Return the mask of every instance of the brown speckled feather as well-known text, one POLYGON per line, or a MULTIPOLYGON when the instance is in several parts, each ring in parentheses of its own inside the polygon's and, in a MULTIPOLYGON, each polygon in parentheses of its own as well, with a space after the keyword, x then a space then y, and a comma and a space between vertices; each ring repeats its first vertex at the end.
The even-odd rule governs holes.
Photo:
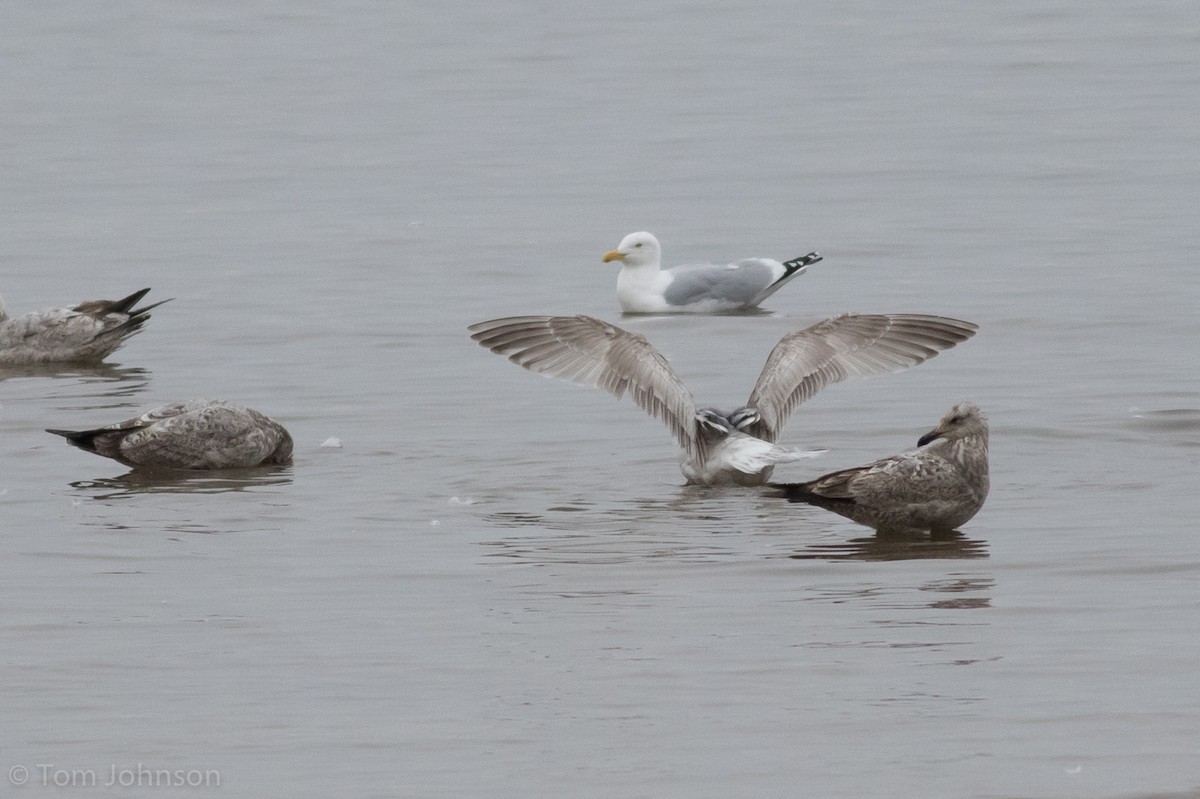
POLYGON ((292 455, 292 439, 285 428, 257 411, 224 401, 195 400, 187 402, 159 407, 140 416, 100 428, 81 431, 47 430, 66 437, 71 444, 136 468, 203 469, 241 468, 265 464, 290 463, 292 455))

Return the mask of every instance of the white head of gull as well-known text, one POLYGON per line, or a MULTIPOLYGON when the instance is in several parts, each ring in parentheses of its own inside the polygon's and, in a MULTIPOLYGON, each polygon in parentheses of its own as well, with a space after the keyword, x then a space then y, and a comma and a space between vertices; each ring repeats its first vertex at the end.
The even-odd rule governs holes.
POLYGON ((619 261, 623 264, 617 280, 617 294, 624 313, 711 313, 756 307, 789 281, 805 272, 808 266, 822 259, 816 251, 784 263, 767 258, 750 258, 727 264, 685 264, 665 270, 661 269, 661 244, 649 232, 636 232, 624 237, 617 249, 604 254, 603 262, 619 261))
POLYGON ((286 464, 292 461, 293 439, 283 426, 253 409, 220 400, 192 400, 187 402, 159 407, 137 417, 102 427, 79 431, 48 429, 50 433, 63 436, 74 446, 142 470, 163 469, 203 470, 245 468, 268 464, 286 464))
POLYGON ((469 327, 473 341, 531 371, 606 390, 618 399, 628 393, 639 407, 666 424, 683 450, 682 471, 689 484, 760 485, 768 479, 775 464, 810 455, 775 445, 786 419, 797 406, 828 385, 853 377, 898 371, 921 363, 973 336, 978 327, 969 322, 921 314, 845 314, 786 335, 771 352, 746 404, 728 413, 710 408, 698 409, 691 394, 660 353, 641 336, 589 316, 521 316, 481 322, 469 327))
POLYGON ((9 318, 0 300, 0 365, 22 365, 52 363, 96 364, 116 350, 130 337, 138 332, 150 317, 149 310, 171 300, 165 300, 138 308, 133 307, 151 290, 147 287, 119 300, 89 300, 73 306, 55 308, 34 312, 15 318, 9 318))
POLYGON ((962 401, 950 409, 934 429, 920 438, 916 449, 876 461, 864 466, 833 472, 809 482, 781 485, 782 492, 790 501, 807 503, 829 510, 884 533, 947 533, 966 523, 982 508, 989 490, 987 418, 977 405, 962 401))

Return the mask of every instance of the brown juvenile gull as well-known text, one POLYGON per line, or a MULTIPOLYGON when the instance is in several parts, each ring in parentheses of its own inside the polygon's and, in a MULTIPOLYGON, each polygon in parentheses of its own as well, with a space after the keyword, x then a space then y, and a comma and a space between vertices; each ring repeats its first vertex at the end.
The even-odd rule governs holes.
POLYGON ((589 316, 521 316, 484 321, 470 326, 472 340, 528 370, 605 390, 620 399, 627 391, 638 406, 667 425, 683 450, 682 471, 689 484, 760 485, 768 479, 775 464, 811 455, 775 445, 789 413, 824 387, 852 377, 898 371, 921 363, 973 336, 978 328, 971 322, 920 314, 844 314, 787 335, 772 350, 746 404, 728 413, 710 408, 697 409, 694 398, 663 357, 641 336, 589 316))
POLYGON ((138 308, 133 308, 151 289, 145 288, 119 300, 89 300, 70 307, 62 307, 29 313, 18 318, 9 318, 0 299, 0 365, 20 365, 50 363, 96 364, 120 347, 126 339, 138 332, 150 316, 148 311, 170 300, 165 300, 138 308))
POLYGON ((257 411, 220 400, 192 400, 187 402, 159 407, 135 418, 95 429, 79 431, 48 429, 47 432, 66 437, 70 444, 90 452, 114 459, 131 467, 145 469, 184 469, 197 470, 253 467, 263 464, 286 464, 291 462, 293 441, 285 428, 257 411))
POLYGON ((778 486, 789 501, 807 503, 832 511, 883 533, 950 532, 973 518, 983 505, 989 489, 987 418, 974 403, 962 402, 951 408, 934 429, 920 438, 916 449, 863 466, 834 472, 809 482, 778 486))
POLYGON ((604 254, 603 262, 622 261, 622 267, 617 282, 618 299, 625 313, 709 313, 756 307, 790 280, 804 273, 808 266, 823 259, 816 251, 783 263, 769 258, 750 258, 727 264, 685 264, 666 270, 661 269, 661 245, 649 232, 636 232, 624 237, 617 249, 604 254))

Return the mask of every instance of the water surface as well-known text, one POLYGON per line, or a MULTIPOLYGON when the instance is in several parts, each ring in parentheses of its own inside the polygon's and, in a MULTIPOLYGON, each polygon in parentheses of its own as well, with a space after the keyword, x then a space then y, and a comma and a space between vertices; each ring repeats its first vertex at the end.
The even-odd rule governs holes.
POLYGON ((8 9, 1 29, 0 212, 5 300, 14 312, 154 286, 151 298, 175 298, 102 369, 14 370, 0 375, 3 640, 4 767, 28 770, 27 795, 80 792, 42 775, 95 772, 88 794, 129 794, 102 784, 111 767, 218 771, 223 796, 725 796, 1130 797, 1195 792, 1200 552, 1195 542, 1200 434, 1198 239, 1197 23, 1190 3, 1162 1, 1119 10, 1073 0, 981 6, 612 4, 582 8, 517 2, 480 8, 261 0, 233 5, 65 4, 8 9), (628 403, 526 373, 470 344, 466 324, 518 313, 589 313, 642 332, 670 358, 702 404, 743 401, 772 345, 788 331, 845 310, 944 313, 981 324, 977 338, 911 372, 834 386, 800 408, 784 442, 831 452, 778 471, 796 480, 909 448, 957 400, 977 401, 992 417, 993 493, 981 514, 950 540, 895 542, 817 509, 786 505, 757 491, 684 488, 669 433, 628 403), (235 399, 279 418, 297 439, 295 466, 266 475, 145 479, 40 431, 112 422, 155 404, 203 396, 235 399), (599 256, 637 228, 657 233, 669 262, 822 251, 826 260, 771 299, 768 315, 619 319, 613 270, 599 256))

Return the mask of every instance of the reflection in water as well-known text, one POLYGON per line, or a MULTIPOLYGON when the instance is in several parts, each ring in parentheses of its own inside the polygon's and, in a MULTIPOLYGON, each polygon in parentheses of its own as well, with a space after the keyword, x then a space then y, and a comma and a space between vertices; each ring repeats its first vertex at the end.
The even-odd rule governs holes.
MULTIPOLYGON (((916 584, 869 582, 805 584, 803 588, 803 601, 833 604, 853 604, 870 606, 874 610, 904 611, 927 608, 950 610, 990 608, 990 595, 995 587, 995 579, 987 573, 951 573, 942 578, 916 584)), ((898 616, 873 620, 873 629, 885 627, 908 628, 958 627, 964 624, 978 624, 981 620, 973 618, 969 621, 947 617, 919 617, 898 616)), ((840 646, 853 646, 878 640, 873 637, 864 641, 857 638, 836 642, 840 646)), ((900 644, 889 643, 888 646, 915 646, 911 641, 900 644)))
POLYGON ((602 538, 591 535, 525 536, 482 542, 491 549, 489 556, 536 563, 607 564, 627 563, 648 558, 668 558, 681 561, 702 561, 732 554, 728 548, 662 541, 641 536, 623 536, 619 538, 602 538))
POLYGON ((482 516, 487 522, 502 527, 517 527, 534 526, 580 533, 588 529, 612 532, 635 532, 662 521, 723 533, 731 531, 728 506, 723 503, 727 496, 745 496, 744 489, 733 487, 686 486, 682 488, 679 495, 671 498, 633 498, 618 505, 602 505, 593 500, 581 497, 567 502, 560 502, 540 512, 498 511, 482 516))
POLYGON ((830 544, 813 544, 798 552, 787 556, 793 559, 812 560, 843 560, 888 561, 919 559, 975 559, 988 557, 987 541, 969 538, 957 530, 949 534, 936 536, 926 535, 906 536, 884 535, 872 535, 830 544))
MULTIPOLYGON (((14 380, 14 384, 5 386, 5 394, 14 401, 21 399, 37 402, 43 409, 61 411, 74 415, 91 410, 114 410, 134 407, 137 403, 128 402, 128 398, 138 395, 150 385, 150 371, 140 366, 115 366, 111 364, 102 364, 95 366, 74 366, 63 364, 44 364, 33 366, 0 367, 0 384, 6 380, 14 380), (39 380, 23 385, 18 378, 51 378, 49 383, 39 380), (27 388, 29 395, 21 396, 20 391, 27 388)), ((54 424, 48 421, 37 426, 49 427, 54 424)))
POLYGON ((929 603, 929 607, 938 608, 958 609, 990 607, 990 598, 985 596, 966 596, 969 592, 990 591, 995 585, 994 579, 990 577, 961 575, 946 580, 933 582, 921 587, 922 591, 951 594, 951 598, 939 599, 929 603))
POLYGON ((679 495, 671 498, 638 498, 616 505, 601 505, 583 498, 558 503, 539 512, 521 511, 497 511, 481 516, 490 525, 509 530, 533 528, 529 536, 510 536, 484 544, 493 548, 491 556, 545 563, 622 563, 651 558, 669 558, 698 561, 731 556, 736 551, 734 545, 724 546, 723 540, 734 539, 743 532, 739 524, 729 521, 732 517, 725 502, 729 496, 737 497, 741 489, 730 489, 728 495, 719 489, 701 487, 699 493, 684 488, 679 495))
MULTIPOLYGON (((540 511, 515 510, 495 511, 480 516, 488 525, 508 530, 532 528, 535 532, 527 536, 510 536, 485 544, 494 548, 493 556, 548 562, 607 563, 626 562, 653 557, 670 557, 699 560, 727 557, 745 549, 738 540, 749 534, 773 531, 781 522, 772 505, 747 507, 745 489, 734 487, 684 487, 673 497, 632 499, 617 505, 604 505, 582 498, 557 503, 540 511)), ((868 535, 841 542, 812 544, 785 556, 798 560, 889 561, 920 559, 979 559, 988 557, 988 543, 956 531, 943 535, 868 535)))
MULTIPOLYGON (((924 559, 929 564, 902 571, 890 566, 794 569, 796 579, 788 581, 785 600, 837 605, 845 603, 872 609, 871 624, 853 635, 805 644, 814 647, 879 647, 924 650, 913 654, 920 662, 963 665, 996 658, 975 652, 975 636, 948 632, 987 623, 976 614, 957 614, 950 611, 988 609, 996 585, 993 575, 961 565, 937 562, 988 558, 988 543, 957 532, 936 536, 860 536, 836 543, 797 544, 796 536, 812 535, 791 515, 772 514, 773 503, 759 506, 755 497, 736 487, 721 491, 684 489, 673 497, 632 500, 615 505, 590 503, 584 499, 558 500, 544 509, 509 509, 480 515, 485 522, 506 532, 500 539, 481 541, 488 558, 521 565, 614 565, 663 559, 674 565, 772 561, 791 573, 790 560, 881 562, 924 559), (934 617, 909 614, 931 610, 951 613, 934 617), (898 575, 920 575, 911 581, 898 575), (883 628, 896 628, 899 632, 883 632, 883 628)), ((557 580, 532 577, 522 587, 523 596, 561 598, 582 597, 611 604, 631 593, 626 581, 581 590, 573 579, 566 588, 557 580)))
MULTIPOLYGON (((137 536, 148 534, 158 537, 163 536, 171 540, 179 540, 185 536, 243 534, 273 532, 279 532, 283 529, 280 525, 267 522, 259 518, 249 518, 225 521, 220 526, 192 521, 175 521, 159 518, 152 521, 130 524, 109 520, 81 520, 80 527, 86 529, 98 530, 104 533, 137 536)), ((115 571, 98 572, 104 574, 133 574, 144 573, 139 570, 115 571)), ((114 556, 108 555, 99 557, 111 560, 114 556)))
POLYGON ((482 543, 490 549, 488 556, 537 563, 618 564, 653 558, 668 558, 683 561, 705 561, 733 554, 733 549, 710 542, 698 543, 695 539, 685 536, 672 536, 666 539, 659 531, 643 531, 624 525, 602 531, 577 528, 572 530, 559 523, 548 523, 547 518, 526 514, 499 514, 488 518, 493 524, 510 527, 536 527, 538 531, 526 536, 511 536, 482 543))
POLYGON ((272 466, 247 469, 204 471, 152 471, 148 472, 133 470, 119 477, 71 482, 70 487, 89 493, 93 499, 105 500, 127 498, 140 494, 161 493, 181 493, 214 494, 254 490, 258 488, 285 485, 292 483, 291 466, 272 466))
MULTIPOLYGON (((87 366, 64 364, 42 364, 18 366, 0 366, 0 381, 24 378, 51 378, 50 391, 44 382, 39 381, 28 399, 59 399, 85 397, 110 398, 132 396, 148 387, 151 372, 143 367, 126 367, 110 364, 87 366)), ((83 409, 113 407, 110 405, 83 406, 83 409)), ((69 410, 80 410, 78 406, 72 406, 69 410)), ((13 399, 19 399, 22 395, 16 394, 13 399)))

